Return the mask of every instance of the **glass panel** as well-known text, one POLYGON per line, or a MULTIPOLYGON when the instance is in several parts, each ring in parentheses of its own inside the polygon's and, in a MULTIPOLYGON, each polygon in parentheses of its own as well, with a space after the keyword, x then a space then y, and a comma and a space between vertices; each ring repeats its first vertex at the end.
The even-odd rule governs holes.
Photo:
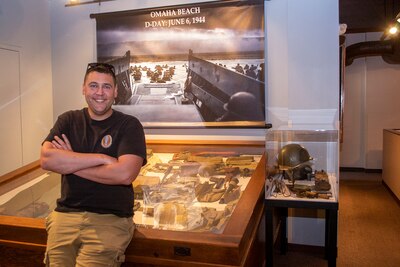
POLYGON ((0 196, 0 215, 4 215, 21 217, 42 218, 46 217, 55 207, 56 203, 56 199, 60 197, 60 175, 55 173, 46 173, 32 180, 27 183, 0 196))
POLYGON ((266 147, 268 158, 268 175, 266 185, 266 197, 275 199, 292 200, 323 201, 330 201, 334 202, 338 201, 338 184, 339 180, 338 161, 338 130, 268 130, 266 140, 266 147))
MULTIPOLYGON (((133 183, 135 197, 134 220, 138 226, 164 230, 208 232, 221 233, 229 219, 260 161, 264 150, 264 146, 210 146, 188 145, 184 146, 174 145, 157 145, 152 149, 148 149, 148 164, 143 167, 138 177, 133 183)), ((0 215, 5 215, 21 217, 42 218, 47 216, 56 206, 56 201, 60 196, 60 174, 50 172, 40 176, 21 186, 0 196, 0 215)))
POLYGON ((191 152, 187 151, 175 153, 154 153, 149 149, 149 162, 142 170, 139 176, 134 182, 135 202, 136 209, 134 219, 135 223, 143 227, 149 227, 157 229, 189 231, 193 231, 221 233, 248 183, 261 158, 261 154, 241 154, 232 151, 206 152, 191 152))

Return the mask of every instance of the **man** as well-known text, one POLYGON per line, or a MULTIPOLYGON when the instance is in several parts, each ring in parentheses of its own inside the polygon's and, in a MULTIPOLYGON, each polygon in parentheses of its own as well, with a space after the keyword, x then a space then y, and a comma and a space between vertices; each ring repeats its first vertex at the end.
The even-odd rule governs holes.
POLYGON ((133 217, 133 193, 132 182, 137 176, 141 168, 146 162, 146 148, 143 127, 135 117, 127 115, 112 109, 112 105, 117 95, 116 78, 113 66, 105 63, 90 63, 87 69, 82 88, 88 107, 80 110, 66 112, 60 116, 42 145, 40 160, 42 168, 62 174, 61 187, 61 196, 57 201, 57 207, 46 219, 46 227, 48 234, 45 262, 47 266, 119 266, 124 260, 124 253, 132 238, 134 229, 133 217))

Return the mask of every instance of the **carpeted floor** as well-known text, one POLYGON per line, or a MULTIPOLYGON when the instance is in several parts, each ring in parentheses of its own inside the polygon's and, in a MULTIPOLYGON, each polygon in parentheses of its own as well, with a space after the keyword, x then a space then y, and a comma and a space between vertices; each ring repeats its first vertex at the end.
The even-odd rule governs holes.
POLYGON ((376 266, 383 267, 400 266, 400 207, 388 190, 381 182, 381 174, 365 174, 361 177, 354 173, 343 173, 340 180, 339 213, 338 266, 376 266))
MULTIPOLYGON (((340 177, 339 204, 338 249, 337 267, 394 267, 400 266, 400 206, 382 183, 380 174, 344 172, 340 177)), ((308 251, 292 250, 290 246, 286 255, 279 255, 278 251, 274 257, 274 265, 278 267, 284 266, 307 267, 318 267, 327 266, 327 261, 323 259, 323 254, 314 250, 308 251)), ((32 251, 24 251, 0 247, 0 267, 9 267, 42 266, 42 252, 32 251)))
MULTIPOLYGON (((382 183, 380 173, 370 173, 342 172, 340 178, 339 201, 338 249, 337 267, 391 267, 400 266, 400 206, 382 183)), ((314 267, 327 266, 327 262, 323 258, 323 254, 319 253, 290 251, 285 255, 280 255, 277 252, 274 259, 274 265, 279 266, 314 267)))

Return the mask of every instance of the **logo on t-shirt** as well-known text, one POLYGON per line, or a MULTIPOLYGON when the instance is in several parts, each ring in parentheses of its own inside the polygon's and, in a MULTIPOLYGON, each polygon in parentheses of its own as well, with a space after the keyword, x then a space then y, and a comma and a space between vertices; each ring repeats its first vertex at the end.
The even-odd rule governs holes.
POLYGON ((107 135, 103 137, 101 143, 102 147, 105 148, 109 148, 112 144, 112 139, 111 135, 107 135))

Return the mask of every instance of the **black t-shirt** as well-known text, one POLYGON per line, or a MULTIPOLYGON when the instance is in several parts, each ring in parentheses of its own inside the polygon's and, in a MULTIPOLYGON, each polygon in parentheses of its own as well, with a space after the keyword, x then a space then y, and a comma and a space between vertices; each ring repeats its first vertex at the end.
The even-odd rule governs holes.
MULTIPOLYGON (((134 117, 115 110, 109 118, 101 121, 92 120, 89 115, 87 107, 81 110, 69 111, 59 116, 57 121, 45 140, 51 142, 57 134, 61 139, 61 134, 65 134, 70 141, 73 151, 83 153, 101 153, 117 158, 122 155, 127 154, 132 154, 140 156, 144 159, 143 165, 146 165, 146 148, 144 131, 142 126, 138 119, 134 117)), ((121 217, 129 217, 133 215, 133 206, 134 198, 132 185, 108 185, 95 182, 82 178, 74 174, 62 175, 61 186, 61 196, 57 201, 56 211, 64 212, 81 211, 86 211, 104 214, 114 214, 121 217)))

